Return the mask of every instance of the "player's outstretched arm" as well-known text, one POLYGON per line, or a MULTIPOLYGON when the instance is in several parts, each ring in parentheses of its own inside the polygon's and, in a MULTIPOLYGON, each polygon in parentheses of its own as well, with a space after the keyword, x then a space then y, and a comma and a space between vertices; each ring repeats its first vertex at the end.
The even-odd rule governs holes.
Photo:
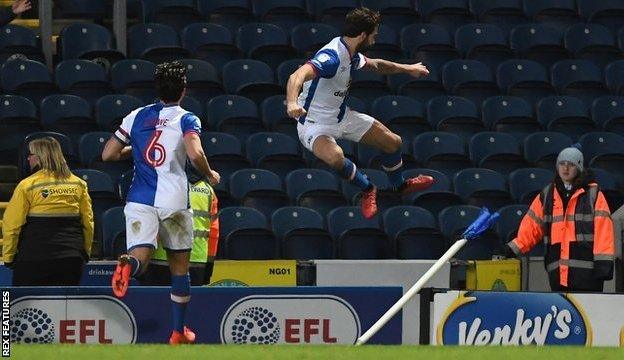
POLYGON ((415 64, 403 64, 381 59, 375 59, 367 58, 366 63, 363 68, 367 70, 379 73, 384 75, 400 73, 407 73, 415 77, 425 76, 429 74, 429 70, 427 69, 425 65, 420 62, 415 64))
POLYGON ((103 161, 118 161, 127 159, 131 157, 132 150, 131 146, 127 146, 121 142, 119 140, 114 134, 106 144, 104 148, 101 156, 103 161))
POLYGON ((220 181, 220 174, 210 168, 208 161, 203 150, 199 136, 195 133, 189 133, 184 136, 184 143, 188 158, 192 163, 196 169, 206 176, 211 185, 217 185, 220 181))
POLYGON ((305 82, 314 79, 316 76, 316 72, 311 64, 304 64, 291 75, 287 83, 286 95, 287 105, 287 114, 292 118, 297 119, 307 113, 304 108, 298 105, 297 99, 304 83, 305 82))

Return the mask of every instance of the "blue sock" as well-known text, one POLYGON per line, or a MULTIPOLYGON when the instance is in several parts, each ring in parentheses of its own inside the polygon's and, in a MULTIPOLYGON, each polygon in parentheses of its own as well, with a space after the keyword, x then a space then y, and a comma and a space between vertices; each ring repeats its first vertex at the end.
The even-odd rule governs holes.
POLYGON ((131 277, 133 277, 137 276, 140 272, 141 268, 141 264, 139 260, 135 257, 131 255, 128 255, 129 261, 131 268, 131 272, 130 270, 131 277))
POLYGON ((172 275, 171 280, 171 295, 172 305, 173 325, 173 329, 181 333, 183 332, 185 314, 187 305, 190 300, 190 278, 188 273, 185 275, 172 275))
POLYGON ((382 161, 382 166, 383 170, 387 173, 391 186, 395 187, 399 187, 405 181, 402 172, 402 165, 401 150, 393 153, 388 154, 384 154, 382 161))
POLYGON ((369 191, 373 186, 366 176, 362 172, 358 170, 356 166, 352 161, 347 158, 344 158, 344 164, 343 168, 339 171, 339 175, 344 179, 348 180, 352 183, 358 187, 363 191, 369 191))

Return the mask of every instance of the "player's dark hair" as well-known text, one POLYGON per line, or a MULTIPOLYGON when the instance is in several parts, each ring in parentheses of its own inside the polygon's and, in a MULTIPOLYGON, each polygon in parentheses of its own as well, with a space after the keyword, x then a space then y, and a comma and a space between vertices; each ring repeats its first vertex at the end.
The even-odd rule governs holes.
POLYGON ((186 66, 178 61, 173 61, 171 62, 166 62, 158 65, 156 69, 155 78, 155 85, 159 98, 164 102, 175 102, 179 100, 186 85, 186 66))
POLYGON ((381 19, 380 13, 364 7, 356 8, 350 11, 346 16, 343 32, 343 36, 354 37, 358 37, 363 31, 368 35, 372 34, 375 29, 379 26, 381 19))

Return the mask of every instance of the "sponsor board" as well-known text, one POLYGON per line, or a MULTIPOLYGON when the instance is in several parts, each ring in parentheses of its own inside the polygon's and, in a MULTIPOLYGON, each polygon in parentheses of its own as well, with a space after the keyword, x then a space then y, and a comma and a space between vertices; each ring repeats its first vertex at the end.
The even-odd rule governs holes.
POLYGON ((217 260, 215 263, 210 286, 296 286, 296 260, 264 260, 260 261, 256 260, 217 260))

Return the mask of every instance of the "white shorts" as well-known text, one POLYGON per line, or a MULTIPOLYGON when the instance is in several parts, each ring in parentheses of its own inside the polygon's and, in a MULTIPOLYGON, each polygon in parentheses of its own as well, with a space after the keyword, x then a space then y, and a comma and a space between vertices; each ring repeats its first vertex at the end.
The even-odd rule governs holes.
POLYGON ((342 121, 338 123, 329 124, 325 123, 320 123, 315 119, 306 119, 304 124, 298 123, 297 127, 299 139, 306 149, 313 152, 313 145, 316 138, 323 135, 334 139, 339 139, 343 138, 355 142, 359 142, 366 132, 370 129, 373 124, 375 119, 368 115, 347 109, 344 117, 342 121))
POLYGON ((158 241, 165 249, 172 250, 191 250, 193 238, 193 214, 191 209, 176 210, 160 208, 138 203, 130 202, 125 205, 124 212, 126 219, 126 239, 128 252, 134 247, 149 246, 156 249, 158 241))

